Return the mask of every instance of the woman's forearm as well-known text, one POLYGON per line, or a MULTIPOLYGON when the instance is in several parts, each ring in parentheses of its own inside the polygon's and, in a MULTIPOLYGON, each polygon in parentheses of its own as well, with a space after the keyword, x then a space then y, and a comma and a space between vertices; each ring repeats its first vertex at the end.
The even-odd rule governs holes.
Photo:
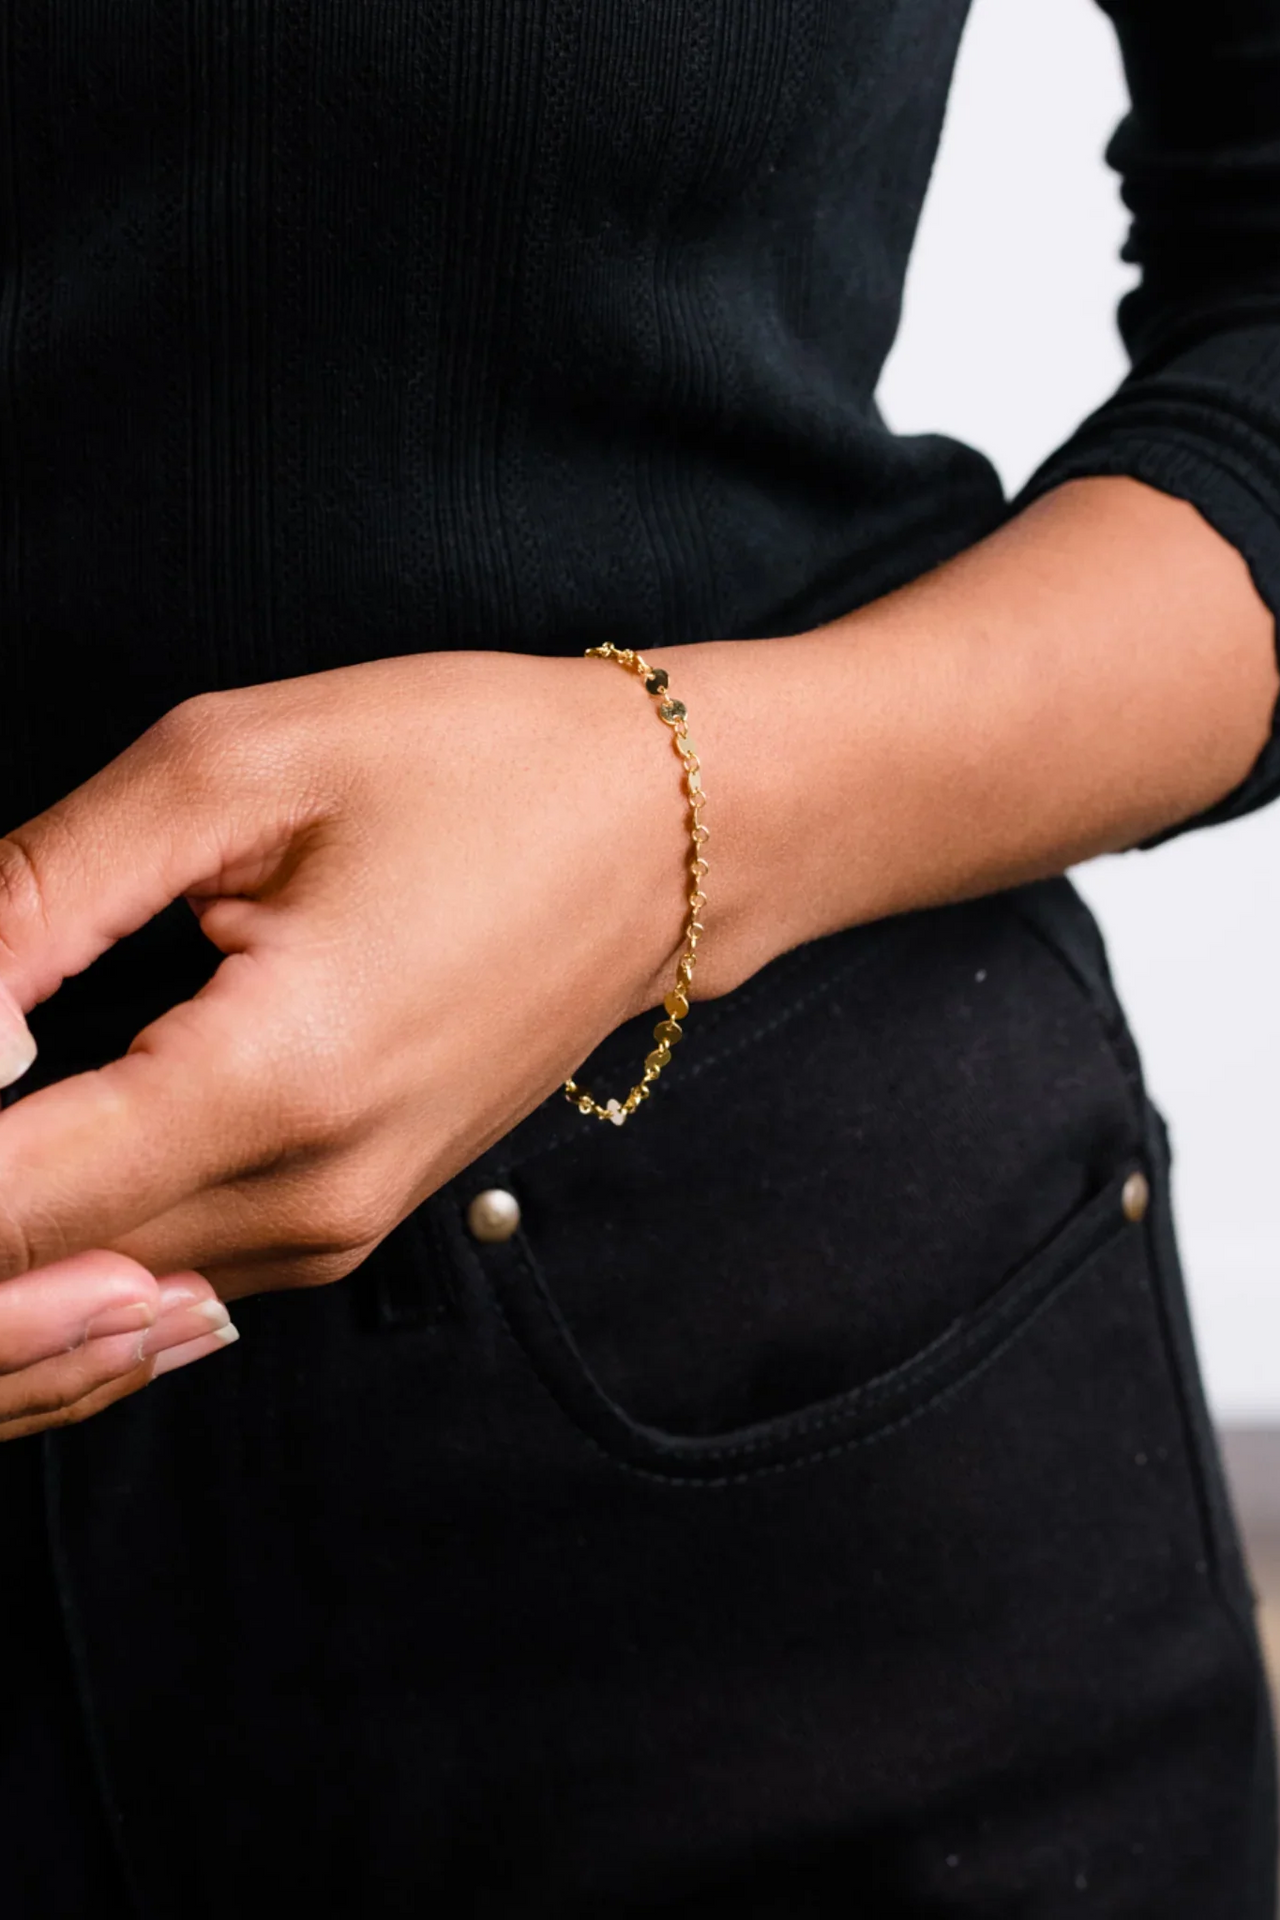
MULTIPOLYGON (((601 661, 483 654, 422 654, 204 696, 177 709, 80 788, 0 842, 0 1007, 10 1007, 11 1077, 30 1059, 21 1016, 124 934, 185 895, 225 960, 206 989, 150 1024, 120 1061, 38 1088, 0 1116, 0 1438, 86 1415, 144 1384, 158 1367, 152 1333, 172 1320, 151 1276, 205 1276, 178 1304, 182 1353, 211 1351, 220 1296, 316 1284, 347 1275, 400 1220, 546 1099, 615 1027, 669 990, 682 922, 680 868, 690 857, 676 764, 637 685, 601 661), (108 1338, 89 1331, 126 1304, 137 1324, 108 1338)), ((1066 488, 979 547, 911 587, 817 633, 774 641, 694 645, 665 655, 705 766, 710 865, 695 993, 723 993, 783 950, 836 928, 1042 874, 1190 815, 1236 785, 1263 745, 1277 688, 1271 624, 1238 557, 1187 508, 1123 481, 1066 488)))
POLYGON ((699 991, 722 993, 787 948, 842 927, 1048 875, 1091 855, 1128 846, 1217 802, 1245 776, 1265 743, 1278 691, 1274 623, 1238 553, 1189 506, 1126 478, 1076 481, 1039 502, 982 543, 913 584, 819 631, 772 641, 714 643, 657 654, 685 693, 704 766, 714 837, 699 991))

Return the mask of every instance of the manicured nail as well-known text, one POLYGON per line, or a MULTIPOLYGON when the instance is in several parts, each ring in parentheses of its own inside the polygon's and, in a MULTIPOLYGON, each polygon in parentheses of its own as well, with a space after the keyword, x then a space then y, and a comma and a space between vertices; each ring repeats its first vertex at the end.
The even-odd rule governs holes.
POLYGON ((212 1330, 220 1331, 230 1324, 230 1314, 221 1300, 213 1298, 203 1301, 188 1310, 194 1315, 204 1319, 212 1330))
POLYGON ((142 1331, 152 1326, 158 1315, 155 1307, 149 1300, 124 1304, 116 1304, 91 1318, 83 1330, 83 1340, 88 1340, 142 1331))
POLYGON ((0 990, 0 1089, 16 1083, 30 1068, 36 1059, 37 1050, 35 1041, 16 1003, 4 992, 0 990))
POLYGON ((143 1337, 140 1350, 143 1357, 152 1357, 164 1351, 181 1347, 196 1339, 205 1337, 211 1333, 220 1333, 230 1325, 230 1317, 226 1308, 219 1299, 206 1298, 194 1304, 180 1305, 163 1314, 143 1337))
POLYGON ((237 1328, 229 1322, 217 1331, 164 1350, 156 1357, 153 1369, 153 1378, 187 1365, 216 1352, 238 1340, 240 1336, 237 1328))

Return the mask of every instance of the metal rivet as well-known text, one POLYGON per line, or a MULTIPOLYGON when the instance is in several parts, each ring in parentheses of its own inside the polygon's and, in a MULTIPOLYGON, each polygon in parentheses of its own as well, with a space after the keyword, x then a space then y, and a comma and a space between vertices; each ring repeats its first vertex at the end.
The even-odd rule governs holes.
POLYGON ((1121 1198, 1122 1211, 1126 1220, 1132 1223, 1141 1222, 1147 1213, 1150 1201, 1150 1189, 1148 1180, 1142 1172, 1135 1171, 1125 1180, 1121 1198))
POLYGON ((466 1211, 467 1226, 473 1237, 483 1243, 498 1243, 508 1241, 520 1226, 521 1210, 515 1196, 506 1189, 495 1188, 482 1191, 471 1200, 466 1211))

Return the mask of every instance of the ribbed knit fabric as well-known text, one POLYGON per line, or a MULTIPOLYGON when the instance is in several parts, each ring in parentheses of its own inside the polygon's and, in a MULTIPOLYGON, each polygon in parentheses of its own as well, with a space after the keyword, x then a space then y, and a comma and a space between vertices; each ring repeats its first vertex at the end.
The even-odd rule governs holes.
MULTIPOLYGON (((0 1447, 0 1847, 4 1919, 240 1920, 255 1912, 436 1920, 819 1920, 839 1914, 1262 1920, 1272 1909, 1274 1776, 1249 1596, 1196 1376, 1170 1225, 1167 1153, 1087 915, 1062 881, 813 942, 706 1010, 703 1047, 621 1140, 551 1100, 408 1218, 345 1283, 238 1301, 241 1345, 77 1426, 0 1447), (464 1225, 476 1191, 515 1191, 524 1225, 508 1246, 478 1245, 464 1225), (1121 1197, 1142 1167, 1153 1199, 1139 1227, 1121 1197)), ((988 462, 942 438, 894 439, 874 406, 947 92, 965 0, 0 0, 0 824, 57 797, 187 693, 427 648, 572 651, 604 636, 645 645, 798 630, 863 602, 973 541, 1008 511, 988 462)), ((1280 605, 1280 0, 1134 0, 1121 14, 1138 107, 1120 143, 1145 281, 1125 312, 1139 372, 1043 475, 1132 470, 1191 498, 1245 550, 1264 591, 1280 605)), ((216 957, 182 906, 70 984, 42 1012, 42 1067, 52 1073, 112 1054, 216 957)), ((638 1020, 605 1043, 606 1063, 636 1058, 638 1020)), ((1239 803, 1280 785, 1274 753, 1239 803)))
MULTIPOLYGON (((10 823, 69 788, 186 693, 424 648, 572 651, 603 635, 644 645, 797 630, 867 600, 974 540, 1007 511, 989 463, 945 438, 894 439, 874 406, 966 9, 963 0, 188 0, 0 0, 0 455, 5 693, 0 818, 10 823)), ((1136 217, 1131 250, 1144 275, 1123 313, 1136 373, 1041 473, 1035 489, 1082 472, 1131 472, 1192 500, 1244 551, 1270 604, 1280 606, 1280 0, 1113 0, 1136 104, 1113 148, 1136 217)), ((1280 755, 1272 753, 1227 810, 1259 803, 1280 785, 1280 755)))

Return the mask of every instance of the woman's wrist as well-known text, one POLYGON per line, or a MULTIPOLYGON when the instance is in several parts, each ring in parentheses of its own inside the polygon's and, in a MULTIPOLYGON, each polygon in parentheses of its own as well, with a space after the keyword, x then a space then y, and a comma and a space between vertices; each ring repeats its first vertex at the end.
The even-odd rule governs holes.
MULTIPOLYGON (((619 1018, 633 1017, 659 1005, 672 983, 688 917, 690 841, 688 808, 681 757, 673 750, 672 737, 638 679, 597 658, 545 661, 552 671, 566 676, 565 703, 572 718, 566 730, 566 753, 588 754, 600 771, 593 805, 598 806, 602 840, 594 872, 582 875, 583 916, 596 922, 594 935, 612 949, 608 964, 620 993, 619 1018)), ((679 698, 678 664, 670 692, 679 698)))
POLYGON ((698 993, 723 994, 786 949, 839 928, 1020 883, 1138 841, 1217 802, 1245 776, 1266 740, 1278 691, 1274 624, 1238 554, 1188 506, 1127 479, 1072 482, 936 573, 825 628, 790 638, 699 644, 653 652, 684 696, 704 764, 711 838, 698 993))

